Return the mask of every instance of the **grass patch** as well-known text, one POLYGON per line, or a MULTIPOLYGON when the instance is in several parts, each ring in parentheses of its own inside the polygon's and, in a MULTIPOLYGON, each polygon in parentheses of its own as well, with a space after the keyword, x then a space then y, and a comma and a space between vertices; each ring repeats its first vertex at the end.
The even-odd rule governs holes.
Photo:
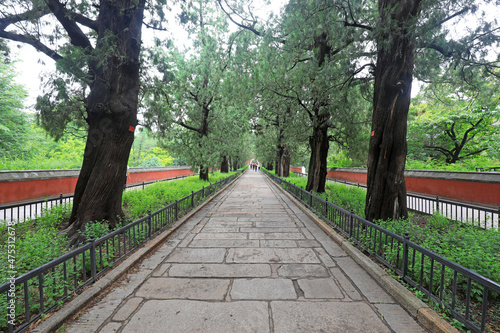
POLYGON ((138 219, 148 214, 148 211, 155 211, 186 196, 203 188, 213 183, 223 179, 235 173, 236 172, 224 173, 216 172, 210 175, 210 182, 208 183, 199 179, 199 177, 190 177, 168 182, 158 182, 148 186, 144 189, 136 189, 125 192, 123 196, 123 207, 127 218, 134 220, 138 219))

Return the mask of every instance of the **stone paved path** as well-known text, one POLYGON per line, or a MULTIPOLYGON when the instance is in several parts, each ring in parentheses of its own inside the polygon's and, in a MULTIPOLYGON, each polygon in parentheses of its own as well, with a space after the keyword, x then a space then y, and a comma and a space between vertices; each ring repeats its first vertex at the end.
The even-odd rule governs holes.
POLYGON ((76 333, 81 332, 211 332, 215 333, 234 332, 308 332, 427 332, 363 270, 328 237, 296 206, 259 172, 248 171, 237 182, 188 221, 158 250, 141 264, 140 268, 94 306, 68 325, 66 332, 76 333))

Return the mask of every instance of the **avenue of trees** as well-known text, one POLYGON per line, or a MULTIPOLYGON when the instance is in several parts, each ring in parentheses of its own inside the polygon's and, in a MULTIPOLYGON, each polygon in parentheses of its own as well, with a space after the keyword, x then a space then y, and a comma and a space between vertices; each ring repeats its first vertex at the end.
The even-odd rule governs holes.
MULTIPOLYGON (((77 238, 78 232, 87 221, 107 219, 112 227, 123 214, 121 204, 122 189, 137 125, 144 125, 167 151, 198 168, 202 179, 209 180, 209 169, 219 168, 223 171, 238 167, 254 157, 285 177, 291 164, 306 164, 308 168, 307 190, 324 192, 329 155, 332 151, 368 167, 368 185, 365 216, 371 220, 407 217, 404 171, 407 154, 424 161, 432 158, 452 163, 488 152, 494 140, 498 143, 499 27, 495 17, 487 16, 495 1, 451 0, 386 0, 370 1, 348 0, 311 1, 289 0, 278 15, 264 15, 257 10, 263 1, 225 0, 148 1, 74 0, 7 0, 0 4, 0 39, 29 44, 55 61, 59 71, 45 81, 46 93, 37 100, 38 121, 54 138, 62 138, 72 131, 86 131, 85 148, 68 234, 77 238), (163 26, 167 5, 176 9, 178 21, 190 38, 186 45, 177 45, 163 26), (414 77, 425 84, 418 98, 411 102, 411 90, 414 77), (141 42, 142 29, 156 29, 159 33, 152 43, 141 42)), ((0 126, 0 135, 8 137, 9 133, 0 126)), ((21 121, 10 115, 12 126, 21 121)), ((18 95, 23 91, 12 87, 18 95)), ((20 107, 11 105, 9 111, 20 107)))

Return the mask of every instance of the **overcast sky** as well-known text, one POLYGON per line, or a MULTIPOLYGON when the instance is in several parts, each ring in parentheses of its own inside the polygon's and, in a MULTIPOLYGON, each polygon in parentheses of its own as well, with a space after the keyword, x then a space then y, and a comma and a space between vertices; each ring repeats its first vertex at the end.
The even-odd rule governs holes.
MULTIPOLYGON (((40 76, 44 73, 55 71, 55 64, 53 60, 44 54, 36 51, 32 46, 8 41, 13 54, 12 58, 17 60, 16 66, 18 74, 16 81, 25 86, 28 91, 29 96, 25 104, 27 111, 34 111, 33 107, 36 101, 36 97, 41 94, 40 83, 40 76)), ((176 44, 186 43, 188 36, 183 28, 177 25, 175 17, 177 13, 174 10, 170 19, 169 18, 170 26, 169 27, 170 31, 175 31, 174 39, 176 44)), ((259 0, 253 1, 259 9, 260 16, 264 16, 271 10, 278 14, 281 6, 285 4, 288 0, 272 0, 270 6, 261 5, 259 0)), ((155 32, 143 26, 143 41, 152 40, 155 32)))
MULTIPOLYGON (((36 51, 33 47, 19 43, 10 42, 13 58, 17 60, 16 67, 18 72, 17 81, 25 86, 29 94, 28 100, 26 102, 26 108, 32 111, 37 96, 41 93, 40 84, 40 76, 45 72, 50 72, 55 70, 55 66, 54 61, 47 56, 41 53, 36 51)), ((174 22, 176 22, 175 15, 175 11, 169 21, 171 22, 170 31, 176 31, 174 38, 177 44, 187 41, 187 33, 174 22)), ((258 5, 260 11, 259 15, 264 16, 271 10, 278 14, 280 9, 288 0, 272 0, 271 6, 258 5)), ((143 40, 152 40, 153 32, 149 29, 143 27, 143 40)), ((498 14, 498 8, 493 5, 490 10, 486 11, 487 15, 493 15, 498 14)), ((413 97, 418 91, 418 87, 415 83, 412 90, 413 97)), ((255 0, 255 3, 259 3, 262 0, 255 0)), ((460 25, 453 22, 456 26, 460 25)))

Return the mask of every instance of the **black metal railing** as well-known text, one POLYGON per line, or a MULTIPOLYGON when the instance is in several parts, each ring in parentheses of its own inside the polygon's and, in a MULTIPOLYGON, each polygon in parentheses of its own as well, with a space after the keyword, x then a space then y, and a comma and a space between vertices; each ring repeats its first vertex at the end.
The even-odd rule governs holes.
POLYGON ((403 236, 398 235, 329 202, 297 186, 263 170, 268 176, 321 217, 333 228, 342 234, 364 251, 366 251, 380 262, 400 276, 402 280, 419 292, 422 296, 432 301, 459 321, 468 329, 474 332, 486 332, 487 319, 497 315, 496 310, 500 303, 500 284, 445 258, 410 241, 407 233, 403 236))
POLYGON ((499 171, 500 171, 500 167, 476 167, 476 172, 487 172, 494 171, 492 172, 499 171))
POLYGON ((147 216, 126 225, 96 240, 90 239, 88 243, 57 258, 0 286, 0 307, 1 311, 0 328, 1 332, 23 332, 34 322, 40 319, 43 315, 60 306, 68 299, 96 280, 100 276, 145 242, 169 227, 180 217, 217 192, 242 173, 238 172, 230 176, 201 189, 154 212, 150 212, 147 216))
MULTIPOLYGON (((430 215, 438 213, 443 216, 451 220, 478 227, 484 229, 494 229, 500 232, 500 207, 495 209, 451 200, 443 199, 438 196, 433 197, 414 193, 407 193, 407 207, 410 211, 414 211, 420 213, 430 215)), ((365 184, 356 183, 332 178, 327 178, 327 180, 337 182, 348 185, 366 188, 365 184)), ((307 176, 307 174, 299 173, 295 173, 300 176, 307 176)))
MULTIPOLYGON (((40 216, 43 211, 49 210, 59 205, 73 202, 73 195, 66 195, 60 194, 59 197, 48 198, 23 202, 14 204, 0 205, 0 221, 13 222, 23 222, 28 219, 35 219, 40 216)), ((179 176, 169 178, 133 184, 128 184, 124 186, 125 190, 134 189, 143 189, 147 186, 159 182, 170 181, 197 175, 195 174, 191 175, 179 176)))

